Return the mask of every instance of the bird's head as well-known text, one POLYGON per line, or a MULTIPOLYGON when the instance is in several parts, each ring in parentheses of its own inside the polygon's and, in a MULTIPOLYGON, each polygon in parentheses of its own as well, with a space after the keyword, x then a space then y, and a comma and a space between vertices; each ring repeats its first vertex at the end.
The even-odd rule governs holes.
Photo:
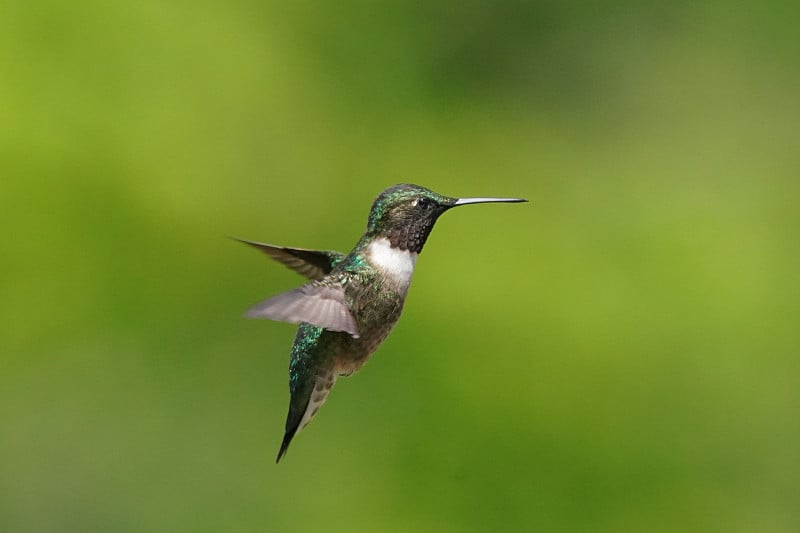
POLYGON ((410 184, 400 184, 388 188, 379 194, 371 208, 368 221, 367 235, 371 237, 386 237, 390 242, 392 247, 417 253, 421 251, 436 221, 441 214, 454 207, 476 203, 505 202, 523 202, 527 200, 515 198, 455 198, 444 196, 421 186, 410 184))

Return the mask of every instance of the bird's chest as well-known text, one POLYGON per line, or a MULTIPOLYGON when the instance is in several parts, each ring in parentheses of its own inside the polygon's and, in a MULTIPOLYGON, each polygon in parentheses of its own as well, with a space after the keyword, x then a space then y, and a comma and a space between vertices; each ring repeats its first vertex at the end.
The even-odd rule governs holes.
POLYGON ((408 250, 392 247, 389 240, 384 238, 374 240, 367 248, 366 258, 370 265, 377 270, 384 279, 386 284, 399 291, 404 297, 410 284, 418 254, 408 250))
POLYGON ((359 369, 379 347, 388 336, 398 321, 402 311, 404 299, 392 291, 388 291, 367 302, 363 302, 357 314, 360 334, 359 338, 354 338, 346 334, 342 335, 343 344, 338 353, 337 367, 341 374, 349 374, 359 369))
POLYGON ((357 320, 360 336, 356 338, 342 336, 343 343, 336 359, 336 370, 342 374, 349 374, 359 369, 387 337, 399 319, 412 277, 418 253, 392 248, 388 239, 378 239, 369 245, 365 251, 364 258, 371 268, 348 281, 348 289, 352 300, 350 304, 357 320))

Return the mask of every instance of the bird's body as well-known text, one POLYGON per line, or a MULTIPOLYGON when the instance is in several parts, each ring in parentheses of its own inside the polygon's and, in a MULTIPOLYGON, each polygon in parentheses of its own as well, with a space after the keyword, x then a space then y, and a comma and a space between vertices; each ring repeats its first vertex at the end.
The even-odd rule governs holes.
POLYGON ((438 216, 449 208, 469 203, 496 202, 516 202, 525 200, 487 198, 459 200, 442 196, 416 185, 397 185, 382 192, 372 205, 367 231, 348 256, 338 252, 295 249, 245 241, 312 280, 306 285, 263 302, 250 310, 248 316, 300 323, 292 348, 289 369, 290 402, 284 437, 278 456, 279 461, 295 434, 307 424, 326 400, 338 376, 351 374, 361 368, 389 334, 400 317, 418 256, 438 216))

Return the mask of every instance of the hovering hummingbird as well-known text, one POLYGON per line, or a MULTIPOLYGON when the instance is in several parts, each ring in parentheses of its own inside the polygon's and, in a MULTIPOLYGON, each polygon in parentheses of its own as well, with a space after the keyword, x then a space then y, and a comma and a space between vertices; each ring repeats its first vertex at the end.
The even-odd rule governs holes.
POLYGON ((275 462, 280 461, 295 434, 309 422, 326 400, 338 376, 347 376, 360 369, 388 335, 400 317, 417 258, 439 216, 451 208, 468 204, 498 202, 526 202, 521 198, 451 198, 417 185, 401 184, 390 187, 378 195, 371 208, 366 231, 350 253, 290 248, 242 240, 312 281, 298 288, 275 296, 251 308, 245 316, 300 324, 291 351, 289 370, 290 401, 284 437, 275 462))

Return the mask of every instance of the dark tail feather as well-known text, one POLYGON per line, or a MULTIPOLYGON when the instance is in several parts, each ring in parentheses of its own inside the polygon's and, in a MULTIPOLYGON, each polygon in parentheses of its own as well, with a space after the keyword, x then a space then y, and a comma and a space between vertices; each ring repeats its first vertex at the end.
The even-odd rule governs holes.
POLYGON ((286 452, 296 432, 296 428, 292 431, 287 431, 284 436, 281 446, 276 459, 276 464, 278 463, 286 452))
MULTIPOLYGON (((295 406, 290 405, 289 412, 287 417, 285 433, 281 446, 276 459, 276 464, 279 462, 287 450, 293 438, 297 432, 304 413, 308 404, 308 397, 303 404, 303 409, 292 408, 295 406)), ((308 394, 302 394, 309 397, 311 389, 309 387, 308 394)))

